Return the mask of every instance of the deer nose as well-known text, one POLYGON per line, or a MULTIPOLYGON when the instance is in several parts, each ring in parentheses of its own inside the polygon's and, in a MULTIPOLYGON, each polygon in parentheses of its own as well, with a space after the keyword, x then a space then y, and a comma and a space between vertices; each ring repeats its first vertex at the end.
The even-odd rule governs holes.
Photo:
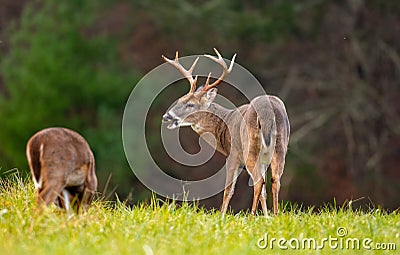
POLYGON ((173 120, 173 117, 168 112, 164 114, 162 119, 164 123, 165 122, 169 122, 173 120))

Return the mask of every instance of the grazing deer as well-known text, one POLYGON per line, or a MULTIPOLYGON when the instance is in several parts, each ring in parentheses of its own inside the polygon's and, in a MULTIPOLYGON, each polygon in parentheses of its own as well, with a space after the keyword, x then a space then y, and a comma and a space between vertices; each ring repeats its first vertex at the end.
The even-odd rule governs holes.
POLYGON ((213 133, 217 143, 211 142, 219 152, 226 156, 226 180, 221 211, 225 216, 230 200, 233 195, 239 167, 244 165, 253 180, 254 186, 253 202, 251 212, 255 214, 260 200, 264 215, 267 216, 267 211, 265 181, 265 173, 270 164, 272 173, 273 213, 278 214, 278 196, 280 188, 280 179, 284 169, 285 159, 288 145, 290 129, 288 117, 283 103, 277 96, 265 95, 256 97, 249 104, 243 105, 236 109, 227 109, 213 102, 217 94, 216 86, 222 82, 225 76, 231 72, 236 54, 234 55, 228 69, 224 60, 216 49, 214 49, 218 57, 204 55, 224 68, 221 75, 214 83, 210 84, 210 73, 204 85, 196 89, 197 76, 193 78, 192 73, 198 60, 196 59, 188 71, 179 63, 177 51, 174 61, 163 56, 164 60, 176 68, 190 83, 190 92, 178 99, 176 104, 163 116, 163 122, 170 124, 166 127, 172 129, 184 126, 191 126, 194 131, 201 135, 206 132, 213 133))
POLYGON ((79 134, 71 130, 64 128, 48 128, 38 132, 30 138, 27 144, 26 151, 27 157, 37 194, 37 204, 49 205, 50 203, 54 203, 60 207, 69 210, 74 202, 76 202, 75 208, 78 213, 81 207, 85 211, 93 197, 97 187, 97 179, 95 173, 95 162, 93 154, 86 140, 79 134))

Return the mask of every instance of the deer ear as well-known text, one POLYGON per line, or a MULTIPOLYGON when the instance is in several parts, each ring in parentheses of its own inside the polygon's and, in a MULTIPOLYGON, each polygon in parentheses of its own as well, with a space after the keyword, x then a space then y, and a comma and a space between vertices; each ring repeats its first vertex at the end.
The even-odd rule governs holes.
POLYGON ((207 105, 210 105, 214 100, 217 94, 217 89, 215 88, 211 88, 211 89, 207 91, 205 97, 206 95, 207 105))

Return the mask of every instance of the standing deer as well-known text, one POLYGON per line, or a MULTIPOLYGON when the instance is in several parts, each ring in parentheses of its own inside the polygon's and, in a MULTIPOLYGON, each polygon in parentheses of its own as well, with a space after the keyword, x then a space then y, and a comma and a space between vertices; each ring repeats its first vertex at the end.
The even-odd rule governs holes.
POLYGON ((211 142, 219 152, 226 156, 226 178, 225 187, 221 209, 222 215, 226 213, 230 200, 233 195, 239 167, 245 166, 254 183, 253 202, 251 212, 255 214, 260 200, 264 215, 267 216, 267 211, 265 181, 265 173, 270 164, 272 173, 273 213, 278 214, 278 198, 280 187, 280 179, 284 170, 285 158, 288 146, 290 129, 288 117, 283 103, 277 96, 265 95, 256 97, 249 104, 243 105, 236 109, 227 109, 214 102, 217 92, 216 86, 222 82, 225 76, 231 72, 236 55, 234 55, 228 69, 224 60, 216 49, 214 50, 219 58, 208 55, 204 56, 220 65, 223 69, 221 76, 211 84, 209 75, 204 85, 196 89, 197 76, 193 78, 192 73, 199 58, 195 60, 188 71, 178 62, 178 51, 173 61, 162 55, 163 59, 177 69, 190 83, 190 89, 189 93, 179 98, 176 103, 168 112, 163 115, 163 122, 170 124, 166 127, 172 129, 184 126, 191 126, 194 131, 201 135, 206 132, 211 132, 214 136, 217 143, 211 142))
POLYGON ((71 130, 64 128, 48 128, 38 132, 30 138, 27 144, 26 151, 27 157, 37 194, 36 204, 48 205, 53 202, 60 207, 69 210, 74 202, 76 202, 75 208, 78 213, 81 207, 85 211, 93 197, 97 187, 97 178, 95 174, 95 162, 93 154, 86 140, 79 134, 71 130))

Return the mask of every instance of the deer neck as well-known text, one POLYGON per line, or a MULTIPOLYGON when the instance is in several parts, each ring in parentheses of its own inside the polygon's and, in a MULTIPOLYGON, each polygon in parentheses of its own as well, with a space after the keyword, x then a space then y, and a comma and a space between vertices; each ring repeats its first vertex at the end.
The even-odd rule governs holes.
POLYGON ((230 150, 230 134, 227 126, 227 122, 231 111, 215 103, 212 103, 207 111, 197 113, 197 121, 192 125, 192 129, 201 136, 205 133, 210 133, 214 135, 215 140, 210 137, 204 136, 204 140, 224 155, 228 155, 230 150))

